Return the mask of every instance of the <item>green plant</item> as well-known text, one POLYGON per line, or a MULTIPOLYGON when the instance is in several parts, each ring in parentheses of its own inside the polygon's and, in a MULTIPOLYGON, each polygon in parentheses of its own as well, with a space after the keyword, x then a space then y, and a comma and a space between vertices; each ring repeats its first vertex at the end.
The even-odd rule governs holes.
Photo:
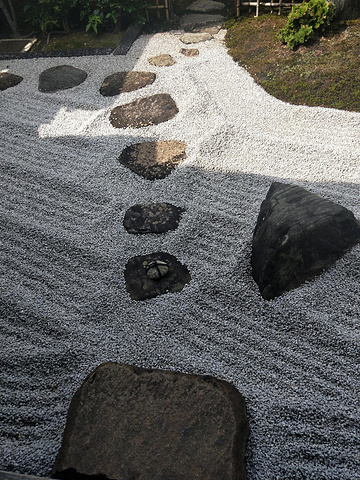
POLYGON ((332 2, 325 0, 311 0, 293 7, 289 15, 285 27, 279 30, 277 38, 288 46, 293 49, 299 45, 305 43, 316 36, 319 32, 323 32, 330 23, 334 15, 334 5, 332 2))
POLYGON ((29 0, 29 3, 26 4, 24 8, 24 12, 26 16, 26 21, 30 22, 34 27, 39 28, 44 32, 48 32, 55 27, 59 28, 62 24, 64 30, 69 30, 68 16, 71 11, 77 4, 79 0, 29 0))

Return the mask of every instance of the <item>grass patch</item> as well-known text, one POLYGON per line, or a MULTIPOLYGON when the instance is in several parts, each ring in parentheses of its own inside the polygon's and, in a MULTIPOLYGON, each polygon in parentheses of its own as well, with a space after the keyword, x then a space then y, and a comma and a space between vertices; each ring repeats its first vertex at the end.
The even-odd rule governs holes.
POLYGON ((298 105, 319 106, 360 112, 360 19, 335 23, 326 35, 313 41, 307 45, 300 47, 295 51, 277 41, 276 36, 279 30, 285 25, 287 17, 267 14, 255 18, 243 16, 227 25, 226 44, 230 55, 253 76, 256 82, 262 86, 268 93, 283 101, 298 105))
POLYGON ((55 33, 50 36, 49 43, 46 44, 47 39, 43 39, 37 42, 37 44, 33 47, 32 52, 37 51, 68 50, 95 48, 103 47, 110 48, 115 48, 122 39, 124 32, 116 33, 100 33, 97 35, 91 32, 86 32, 82 29, 77 31, 72 31, 69 33, 55 33))

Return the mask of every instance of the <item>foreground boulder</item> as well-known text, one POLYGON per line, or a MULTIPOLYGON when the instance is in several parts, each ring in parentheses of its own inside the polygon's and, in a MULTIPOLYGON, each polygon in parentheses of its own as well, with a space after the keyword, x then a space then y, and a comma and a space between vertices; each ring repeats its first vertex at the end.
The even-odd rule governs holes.
POLYGON ((349 210, 328 200, 322 198, 297 186, 273 182, 266 197, 261 206, 253 237, 251 265, 253 277, 259 286, 260 291, 264 299, 271 299, 280 295, 284 292, 297 287, 304 282, 313 278, 331 265, 346 252, 360 241, 360 223, 349 210))
POLYGON ((109 362, 99 366, 86 379, 71 401, 62 445, 53 467, 52 476, 56 478, 73 479, 82 479, 89 475, 115 480, 206 480, 242 480, 246 479, 245 466, 245 447, 249 430, 243 396, 229 383, 209 376, 189 375, 173 372, 140 368, 128 365, 109 362))
POLYGON ((338 19, 355 19, 360 18, 360 0, 331 0, 335 7, 335 14, 338 19))
POLYGON ((58 91, 67 89, 72 88, 79 85, 84 82, 87 77, 87 73, 83 70, 72 66, 66 65, 62 65, 47 69, 40 74, 39 79, 38 88, 40 92, 48 93, 52 93, 58 91))
POLYGON ((126 127, 139 128, 154 125, 167 121, 175 117, 179 110, 178 109, 175 102, 169 94, 163 93, 139 99, 127 104, 118 106, 112 109, 110 116, 110 122, 114 128, 128 128, 126 127))

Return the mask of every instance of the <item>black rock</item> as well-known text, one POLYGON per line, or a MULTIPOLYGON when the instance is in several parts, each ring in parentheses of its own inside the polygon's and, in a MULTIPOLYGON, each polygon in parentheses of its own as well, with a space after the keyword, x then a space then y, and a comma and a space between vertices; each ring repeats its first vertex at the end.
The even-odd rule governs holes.
POLYGON ((167 253, 161 252, 157 252, 148 255, 138 256, 131 258, 126 265, 124 274, 126 283, 126 288, 133 300, 143 300, 155 297, 168 292, 180 292, 186 284, 190 282, 190 274, 186 266, 182 264, 173 256, 167 253), (163 262, 168 266, 168 270, 166 274, 155 279, 148 275, 148 265, 152 266, 155 261, 163 262))
POLYGON ((72 88, 84 82, 87 77, 87 73, 83 70, 67 65, 63 65, 59 66, 53 67, 42 72, 39 77, 39 86, 38 84, 39 91, 46 93, 52 93, 61 90, 72 88))
POLYGON ((262 203, 253 237, 251 262, 253 278, 258 283, 260 291, 264 299, 271 299, 280 295, 284 292, 297 287, 304 282, 313 278, 331 265, 346 252, 360 241, 360 223, 349 210, 328 200, 322 198, 297 186, 278 183, 272 183, 266 198, 262 203))
POLYGON ((125 228, 128 232, 133 234, 150 233, 164 233, 168 231, 174 230, 179 226, 180 216, 183 210, 180 208, 168 203, 157 203, 155 204, 144 205, 138 204, 133 206, 126 211, 123 224, 125 228))
POLYGON ((19 84, 23 79, 21 76, 6 72, 0 72, 0 91, 13 87, 19 84))

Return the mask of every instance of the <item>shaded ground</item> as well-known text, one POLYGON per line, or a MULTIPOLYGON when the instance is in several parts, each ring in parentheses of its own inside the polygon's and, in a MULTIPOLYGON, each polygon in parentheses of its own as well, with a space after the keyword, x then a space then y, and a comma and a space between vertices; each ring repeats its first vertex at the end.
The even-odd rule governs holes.
POLYGON ((89 48, 97 48, 101 47, 110 48, 115 48, 120 42, 123 36, 124 32, 114 33, 104 33, 96 35, 91 32, 85 32, 82 28, 82 30, 73 31, 69 34, 61 33, 55 33, 50 36, 48 44, 46 38, 40 39, 32 50, 32 52, 39 51, 62 50, 67 50, 89 48))
POLYGON ((254 77, 255 81, 263 87, 270 94, 286 102, 311 106, 321 106, 360 112, 360 20, 346 21, 335 24, 328 34, 294 51, 276 40, 276 33, 284 26, 287 17, 267 14, 257 18, 241 16, 237 21, 228 22, 228 31, 226 37, 226 43, 231 56, 254 77))

